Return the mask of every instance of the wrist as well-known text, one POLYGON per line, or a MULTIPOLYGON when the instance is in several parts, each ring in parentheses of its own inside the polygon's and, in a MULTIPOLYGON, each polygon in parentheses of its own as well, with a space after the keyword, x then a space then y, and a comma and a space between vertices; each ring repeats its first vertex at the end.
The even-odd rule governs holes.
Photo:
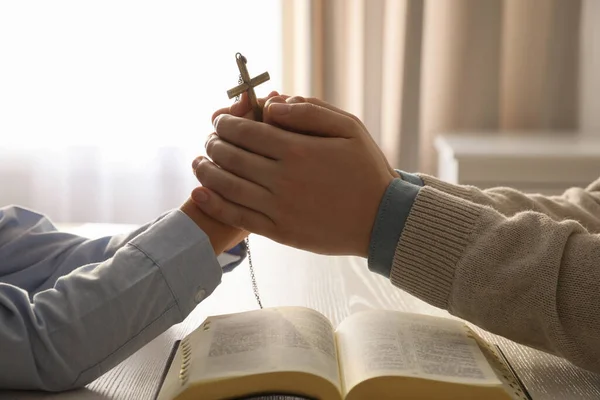
POLYGON ((245 238, 248 234, 248 232, 229 226, 218 221, 207 215, 196 206, 191 199, 188 199, 179 209, 186 214, 209 238, 215 254, 220 254, 224 251, 233 247, 245 238))
POLYGON ((395 253, 405 225, 421 187, 400 179, 394 179, 387 188, 381 200, 371 235, 368 253, 368 261, 369 269, 386 277, 390 276, 392 266, 395 253))

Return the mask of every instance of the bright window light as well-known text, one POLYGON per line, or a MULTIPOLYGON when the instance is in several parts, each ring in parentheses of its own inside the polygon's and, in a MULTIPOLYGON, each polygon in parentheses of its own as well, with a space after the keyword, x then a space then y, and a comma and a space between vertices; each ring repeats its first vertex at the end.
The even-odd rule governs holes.
POLYGON ((0 3, 0 135, 2 147, 58 149, 75 146, 96 146, 114 148, 116 156, 130 154, 132 149, 141 147, 150 149, 166 146, 203 148, 205 136, 213 131, 210 119, 212 112, 231 103, 225 92, 237 84, 238 71, 235 61, 235 52, 247 55, 251 77, 268 70, 272 79, 258 88, 257 93, 261 97, 281 87, 281 6, 279 0, 151 1, 107 0, 103 1, 55 0, 50 1, 6 1, 0 3))

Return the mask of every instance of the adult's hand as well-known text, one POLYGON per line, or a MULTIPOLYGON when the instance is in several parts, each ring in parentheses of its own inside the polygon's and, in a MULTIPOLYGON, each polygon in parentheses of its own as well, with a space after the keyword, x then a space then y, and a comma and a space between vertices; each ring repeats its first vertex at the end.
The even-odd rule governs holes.
POLYGON ((214 122, 216 133, 207 143, 207 152, 214 162, 203 158, 196 166, 196 175, 203 186, 193 191, 192 198, 199 208, 216 219, 233 226, 270 237, 278 242, 325 254, 347 254, 367 256, 371 231, 380 201, 391 180, 397 177, 361 123, 349 114, 308 102, 286 103, 284 99, 275 97, 266 102, 264 113, 266 123, 252 121, 225 114, 219 115, 214 122))

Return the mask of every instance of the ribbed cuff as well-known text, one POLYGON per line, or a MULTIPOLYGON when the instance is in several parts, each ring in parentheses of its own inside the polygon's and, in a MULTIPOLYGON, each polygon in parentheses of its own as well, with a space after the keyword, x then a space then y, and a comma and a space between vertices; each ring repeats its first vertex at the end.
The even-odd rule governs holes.
POLYGON ((392 267, 392 263, 399 239, 416 197, 421 187, 399 179, 394 179, 388 187, 380 203, 377 215, 371 236, 368 259, 368 265, 370 270, 389 278, 392 267))
POLYGON ((449 183, 429 175, 423 174, 416 174, 421 179, 425 186, 431 187, 441 191, 445 193, 465 199, 470 200, 472 199, 472 187, 464 185, 458 185, 449 183))
POLYGON ((404 181, 406 181, 418 186, 424 186, 424 182, 420 176, 416 174, 407 173, 407 172, 400 170, 396 170, 396 171, 404 181))
POLYGON ((475 223, 482 207, 427 186, 420 190, 407 220, 396 251, 390 278, 393 284, 437 307, 447 309, 448 300, 453 284, 455 268, 467 245, 475 223))

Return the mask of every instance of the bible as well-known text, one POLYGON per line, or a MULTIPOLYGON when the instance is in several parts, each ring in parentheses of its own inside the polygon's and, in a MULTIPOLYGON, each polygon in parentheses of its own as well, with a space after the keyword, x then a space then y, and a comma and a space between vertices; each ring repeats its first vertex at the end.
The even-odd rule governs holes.
POLYGON ((157 400, 196 400, 237 399, 273 395, 287 395, 310 399, 335 400, 379 399, 452 399, 483 398, 492 400, 529 399, 528 394, 499 348, 490 345, 463 322, 453 319, 394 311, 376 310, 363 311, 347 317, 336 329, 326 317, 314 310, 302 307, 279 307, 211 317, 179 343, 172 357, 158 395, 157 400))

